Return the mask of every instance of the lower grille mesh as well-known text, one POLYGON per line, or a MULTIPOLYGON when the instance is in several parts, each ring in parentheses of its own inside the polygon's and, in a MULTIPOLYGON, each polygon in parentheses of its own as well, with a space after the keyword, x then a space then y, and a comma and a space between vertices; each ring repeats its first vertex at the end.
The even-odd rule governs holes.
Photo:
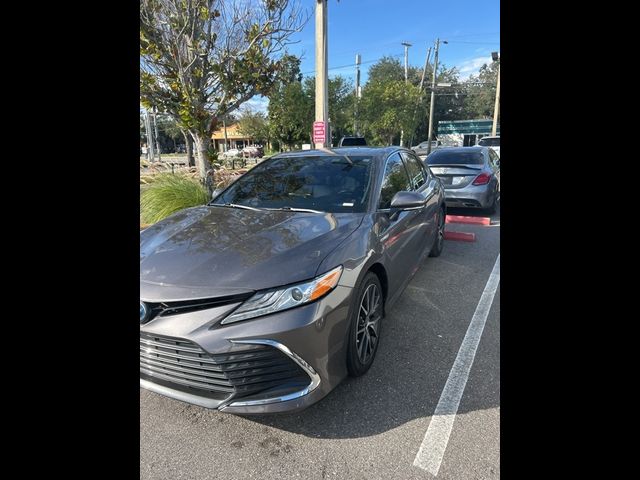
POLYGON ((309 377, 298 365, 278 349, 269 346, 257 345, 249 350, 244 350, 227 354, 210 355, 196 344, 187 340, 156 335, 140 332, 140 375, 146 379, 188 392, 217 398, 244 397, 274 388, 303 387, 309 384, 309 377))

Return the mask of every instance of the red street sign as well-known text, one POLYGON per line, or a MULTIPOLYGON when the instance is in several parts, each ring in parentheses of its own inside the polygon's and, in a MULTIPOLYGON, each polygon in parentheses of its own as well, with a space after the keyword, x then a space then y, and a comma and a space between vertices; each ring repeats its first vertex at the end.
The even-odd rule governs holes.
POLYGON ((325 133, 326 129, 325 126, 325 122, 320 121, 316 121, 313 125, 313 131, 314 143, 324 143, 326 134, 325 133))

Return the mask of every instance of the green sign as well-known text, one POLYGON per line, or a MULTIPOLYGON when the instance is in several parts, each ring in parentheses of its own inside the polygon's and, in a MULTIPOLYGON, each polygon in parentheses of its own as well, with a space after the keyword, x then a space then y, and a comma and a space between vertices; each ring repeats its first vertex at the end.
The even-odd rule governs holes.
MULTIPOLYGON (((472 134, 491 135, 493 124, 493 120, 466 120, 462 121, 438 121, 437 134, 472 134)), ((497 131, 498 135, 500 131, 500 127, 498 123, 497 131)))

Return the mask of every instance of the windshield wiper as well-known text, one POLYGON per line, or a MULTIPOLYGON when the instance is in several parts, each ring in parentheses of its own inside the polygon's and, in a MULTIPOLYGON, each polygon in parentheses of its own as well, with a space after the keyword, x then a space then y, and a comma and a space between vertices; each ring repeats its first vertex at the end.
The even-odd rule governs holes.
POLYGON ((277 211, 285 211, 300 212, 317 213, 321 214, 326 212, 315 210, 302 208, 298 208, 286 206, 285 207, 275 208, 266 208, 266 210, 277 211))
POLYGON ((208 205, 212 206, 225 207, 233 208, 237 208, 250 210, 257 211, 261 211, 261 209, 244 205, 237 204, 231 203, 219 204, 213 203, 208 205))

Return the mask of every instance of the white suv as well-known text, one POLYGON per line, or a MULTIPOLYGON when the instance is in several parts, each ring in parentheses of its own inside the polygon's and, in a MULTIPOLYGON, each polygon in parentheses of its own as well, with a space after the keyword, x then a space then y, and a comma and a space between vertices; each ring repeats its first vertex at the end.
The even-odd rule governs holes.
POLYGON ((479 140, 477 146, 491 147, 500 157, 500 136, 486 136, 479 140))

